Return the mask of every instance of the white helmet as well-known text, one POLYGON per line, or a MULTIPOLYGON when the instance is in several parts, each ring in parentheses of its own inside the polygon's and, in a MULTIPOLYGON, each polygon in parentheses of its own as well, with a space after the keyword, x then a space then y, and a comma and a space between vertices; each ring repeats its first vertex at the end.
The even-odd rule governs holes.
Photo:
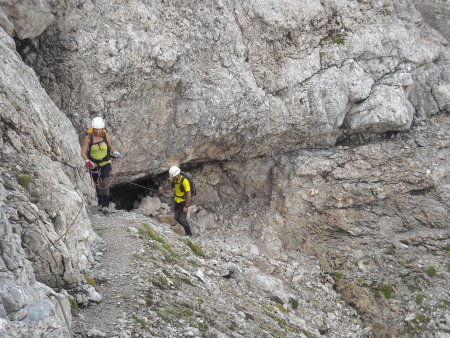
POLYGON ((169 176, 173 178, 174 177, 175 177, 180 174, 181 171, 179 167, 175 166, 172 166, 169 170, 169 176))
POLYGON ((92 128, 96 129, 100 129, 105 128, 105 123, 103 119, 104 118, 99 117, 95 117, 92 121, 92 128))

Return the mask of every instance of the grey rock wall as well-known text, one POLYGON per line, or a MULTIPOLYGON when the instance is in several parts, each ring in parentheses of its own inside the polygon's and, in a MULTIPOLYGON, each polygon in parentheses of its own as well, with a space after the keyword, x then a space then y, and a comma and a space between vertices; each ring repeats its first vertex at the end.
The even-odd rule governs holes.
POLYGON ((162 3, 128 2, 104 0, 74 5, 52 4, 57 21, 35 43, 37 51, 24 48, 25 59, 38 71, 41 81, 54 102, 67 114, 79 132, 87 127, 92 116, 105 115, 119 149, 128 155, 131 165, 120 168, 119 179, 140 177, 149 172, 162 172, 171 164, 179 162, 218 160, 255 157, 311 146, 332 146, 340 139, 356 134, 381 134, 392 131, 405 131, 412 125, 414 116, 424 119, 447 109, 445 105, 449 100, 448 91, 443 89, 449 82, 449 58, 448 41, 438 32, 426 25, 412 3, 388 1, 310 1, 303 3, 292 1, 208 1, 199 6, 195 1, 167 1, 162 3))
POLYGON ((82 283, 83 277, 81 273, 93 260, 89 245, 97 238, 91 227, 85 207, 85 199, 92 196, 88 180, 77 168, 80 149, 77 136, 70 121, 53 103, 42 88, 33 70, 25 65, 16 51, 14 42, 0 27, 0 213, 1 217, 0 272, 0 336, 62 336, 68 332, 60 307, 55 297, 60 297, 70 321, 70 310, 67 295, 58 294, 51 289, 71 288, 82 283))
POLYGON ((433 327, 442 334, 448 333, 445 302, 448 297, 445 286, 450 278, 448 267, 448 241, 450 237, 450 207, 449 200, 450 116, 446 114, 430 120, 428 126, 412 128, 409 132, 362 145, 342 146, 319 150, 303 150, 279 156, 226 163, 219 168, 213 165, 205 166, 199 175, 198 194, 194 202, 199 205, 208 205, 219 214, 225 229, 232 233, 242 231, 237 215, 246 215, 248 231, 262 254, 275 259, 287 260, 290 252, 299 250, 318 257, 323 273, 336 276, 336 289, 348 303, 356 309, 375 336, 397 336, 409 333, 429 332, 433 327), (420 314, 431 325, 410 323, 420 314), (389 286, 392 292, 387 300, 382 290, 389 286), (437 270, 437 276, 430 277, 426 271, 431 268, 437 270), (415 302, 426 293, 426 305, 415 302))
POLYGON ((34 38, 38 36, 51 24, 55 21, 55 19, 51 12, 51 8, 47 0, 2 0, 0 3, 0 26, 11 36, 21 39, 34 38))
POLYGON ((0 276, 0 334, 4 337, 68 336, 69 332, 64 317, 63 310, 70 323, 71 317, 71 308, 66 294, 59 294, 49 287, 35 280, 34 269, 21 245, 21 240, 14 223, 10 223, 3 211, 4 206, 2 202, 0 212, 0 234, 2 254, 0 258, 1 271, 0 276))

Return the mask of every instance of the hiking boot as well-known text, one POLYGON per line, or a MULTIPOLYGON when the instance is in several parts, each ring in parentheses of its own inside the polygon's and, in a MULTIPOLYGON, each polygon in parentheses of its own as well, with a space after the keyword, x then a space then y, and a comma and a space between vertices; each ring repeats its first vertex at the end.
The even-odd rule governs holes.
POLYGON ((102 210, 103 214, 105 214, 105 215, 109 213, 109 211, 108 207, 104 207, 100 210, 102 210))

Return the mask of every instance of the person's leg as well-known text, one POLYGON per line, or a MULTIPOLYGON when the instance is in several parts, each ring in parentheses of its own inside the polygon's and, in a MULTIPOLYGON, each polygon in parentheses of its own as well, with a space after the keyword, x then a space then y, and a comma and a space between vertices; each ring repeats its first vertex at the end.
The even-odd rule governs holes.
POLYGON ((101 210, 102 206, 102 195, 99 186, 99 177, 97 169, 93 170, 91 170, 91 176, 95 186, 96 191, 96 195, 98 203, 99 210, 101 210))
POLYGON ((180 204, 176 203, 175 202, 174 209, 174 216, 175 220, 179 223, 180 213, 182 212, 182 208, 180 211, 180 204))
POLYGON ((107 164, 107 165, 101 167, 101 172, 100 176, 101 178, 100 182, 99 187, 101 198, 101 202, 102 208, 106 208, 107 209, 102 209, 106 211, 109 206, 109 189, 111 182, 111 178, 110 174, 112 170, 111 164, 107 164))
POLYGON ((187 220, 187 212, 183 212, 183 208, 185 204, 185 202, 181 202, 183 203, 178 203, 177 202, 175 210, 177 210, 178 207, 178 214, 176 217, 177 222, 181 224, 183 227, 187 236, 192 236, 191 228, 187 220))

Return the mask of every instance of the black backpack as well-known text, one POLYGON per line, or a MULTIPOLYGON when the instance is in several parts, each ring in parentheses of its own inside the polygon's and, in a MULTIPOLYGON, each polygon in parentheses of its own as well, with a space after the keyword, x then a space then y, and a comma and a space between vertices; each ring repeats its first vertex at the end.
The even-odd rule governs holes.
POLYGON ((189 172, 184 173, 184 172, 181 173, 182 177, 182 178, 180 182, 180 189, 184 194, 185 190, 184 192, 183 180, 186 179, 187 179, 190 185, 191 191, 191 195, 192 197, 196 195, 196 187, 195 183, 194 178, 189 172))

